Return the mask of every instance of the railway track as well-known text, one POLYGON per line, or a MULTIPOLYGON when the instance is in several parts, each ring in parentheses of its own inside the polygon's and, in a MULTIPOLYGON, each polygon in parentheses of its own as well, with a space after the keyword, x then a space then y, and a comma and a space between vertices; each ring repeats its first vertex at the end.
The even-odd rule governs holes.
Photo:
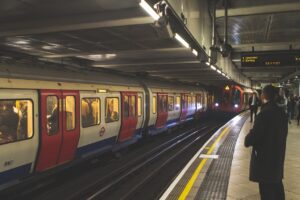
MULTIPOLYGON (((105 159, 101 158, 90 166, 86 164, 77 166, 72 169, 60 173, 55 176, 51 176, 42 183, 37 183, 37 185, 28 186, 14 193, 10 193, 10 197, 6 196, 5 199, 66 199, 70 200, 83 199, 132 199, 133 196, 143 190, 153 180, 155 176, 159 175, 161 169, 165 168, 177 159, 184 162, 185 158, 179 158, 184 154, 188 155, 193 153, 185 153, 194 150, 189 150, 192 146, 196 145, 198 149, 202 142, 204 143, 206 137, 220 126, 220 123, 217 124, 211 122, 201 125, 201 127, 182 130, 175 133, 167 134, 164 136, 158 136, 156 140, 152 141, 153 145, 149 141, 145 143, 141 142, 127 154, 121 157, 120 161, 117 159, 111 159, 108 155, 105 159)), ((168 180, 176 175, 176 171, 174 167, 169 171, 175 171, 169 176, 168 180)), ((158 189, 167 186, 160 183, 158 189)), ((177 165, 179 171, 183 164, 177 165)), ((161 181, 165 183, 171 180, 161 181)), ((157 190, 156 194, 161 192, 157 190)))

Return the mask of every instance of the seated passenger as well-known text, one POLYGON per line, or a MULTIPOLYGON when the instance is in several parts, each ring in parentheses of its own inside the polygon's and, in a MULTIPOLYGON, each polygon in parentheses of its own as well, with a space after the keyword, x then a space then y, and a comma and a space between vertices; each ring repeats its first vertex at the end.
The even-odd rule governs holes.
POLYGON ((113 100, 111 100, 108 105, 106 118, 106 122, 112 122, 117 121, 119 117, 117 112, 113 110, 115 109, 113 109, 114 107, 113 100))
POLYGON ((51 135, 56 133, 58 129, 58 109, 57 105, 55 105, 53 110, 51 114, 48 118, 48 134, 51 135))
POLYGON ((3 143, 9 142, 17 140, 17 130, 19 122, 19 116, 18 114, 14 112, 14 101, 2 101, 1 104, 2 109, 0 113, 0 137, 4 139, 1 140, 5 140, 3 143))

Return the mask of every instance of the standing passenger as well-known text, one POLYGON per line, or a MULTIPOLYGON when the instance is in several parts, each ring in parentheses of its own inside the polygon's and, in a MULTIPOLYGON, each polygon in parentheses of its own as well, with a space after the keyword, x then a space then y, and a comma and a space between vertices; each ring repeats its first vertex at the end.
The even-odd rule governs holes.
POLYGON ((245 147, 253 146, 250 165, 250 180, 259 183, 259 187, 260 195, 262 200, 284 200, 285 198, 283 183, 282 183, 284 168, 284 163, 286 144, 286 140, 288 129, 287 118, 283 109, 279 108, 275 101, 276 93, 275 87, 268 85, 263 90, 263 99, 264 105, 260 113, 258 114, 253 127, 245 139, 245 147))
POLYGON ((253 93, 251 97, 250 97, 248 102, 249 102, 250 114, 251 118, 250 122, 254 121, 253 120, 253 114, 255 117, 256 118, 258 106, 258 100, 259 102, 257 95, 256 97, 256 93, 253 93))

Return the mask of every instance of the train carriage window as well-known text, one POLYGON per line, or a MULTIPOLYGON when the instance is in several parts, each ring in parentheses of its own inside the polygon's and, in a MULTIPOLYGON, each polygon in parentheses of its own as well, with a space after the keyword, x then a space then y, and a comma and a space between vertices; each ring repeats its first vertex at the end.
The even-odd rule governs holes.
POLYGON ((84 128, 100 124, 100 99, 98 98, 83 98, 81 101, 81 111, 82 127, 84 128))
POLYGON ((119 99, 117 98, 106 98, 106 104, 105 121, 107 123, 114 122, 119 120, 119 99))
POLYGON ((173 111, 174 109, 174 97, 170 96, 168 98, 168 111, 173 111))
POLYGON ((140 97, 138 97, 138 115, 139 117, 142 116, 142 107, 143 103, 142 102, 142 98, 140 97))
POLYGON ((47 105, 47 134, 50 135, 54 135, 58 133, 59 123, 59 113, 58 106, 59 108, 58 101, 58 97, 56 96, 48 96, 46 101, 47 105))
POLYGON ((131 117, 135 117, 136 115, 136 96, 130 96, 130 108, 129 106, 130 115, 131 117))
POLYGON ((22 140, 32 138, 33 134, 33 104, 31 100, 0 100, 0 144, 4 144, 8 143, 22 140))
POLYGON ((177 96, 175 99, 175 109, 176 111, 180 110, 181 103, 181 99, 180 96, 177 96))
POLYGON ((75 128, 75 97, 73 96, 66 96, 65 104, 66 108, 65 106, 66 120, 66 130, 69 131, 74 130, 75 128))
POLYGON ((124 108, 123 113, 124 118, 128 118, 129 116, 129 98, 126 94, 123 99, 124 99, 123 106, 124 104, 124 108))
POLYGON ((157 100, 156 96, 153 96, 152 101, 153 106, 152 104, 152 110, 153 114, 156 114, 157 108, 157 100))

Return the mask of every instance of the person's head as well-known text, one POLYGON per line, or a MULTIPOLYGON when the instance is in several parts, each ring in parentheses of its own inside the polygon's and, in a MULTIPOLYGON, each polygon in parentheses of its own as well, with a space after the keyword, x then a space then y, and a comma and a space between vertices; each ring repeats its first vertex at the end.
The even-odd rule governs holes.
POLYGON ((272 101, 274 101, 277 95, 277 91, 275 87, 271 85, 268 85, 264 87, 262 93, 262 95, 263 101, 267 102, 272 101))
POLYGON ((256 93, 254 91, 252 94, 253 97, 256 97, 256 93))

